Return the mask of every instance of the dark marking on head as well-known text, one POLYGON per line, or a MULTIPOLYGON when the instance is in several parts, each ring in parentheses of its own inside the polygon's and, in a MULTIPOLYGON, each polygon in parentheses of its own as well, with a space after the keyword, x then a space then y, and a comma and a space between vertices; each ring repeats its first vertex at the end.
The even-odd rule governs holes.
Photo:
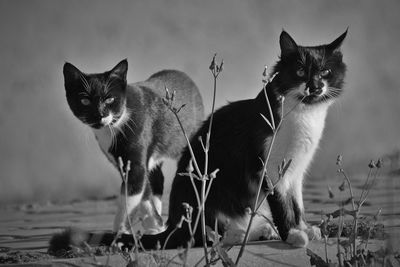
MULTIPOLYGON (((303 102, 307 104, 312 104, 319 103, 338 96, 342 93, 342 89, 346 70, 346 66, 342 60, 342 54, 340 48, 347 34, 347 30, 330 44, 315 46, 300 46, 294 40, 286 31, 282 31, 280 38, 281 55, 279 60, 273 69, 273 73, 279 72, 279 75, 274 79, 275 87, 278 91, 276 94, 285 95, 303 84, 310 90, 311 95, 305 98, 303 102), (321 91, 325 84, 327 88, 326 92, 320 96, 321 91)), ((305 95, 298 95, 299 101, 305 95)))

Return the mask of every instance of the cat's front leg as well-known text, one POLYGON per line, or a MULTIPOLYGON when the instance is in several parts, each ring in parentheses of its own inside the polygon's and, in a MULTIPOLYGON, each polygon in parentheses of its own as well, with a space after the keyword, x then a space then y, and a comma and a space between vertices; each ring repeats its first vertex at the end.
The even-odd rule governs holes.
POLYGON ((293 199, 296 204, 294 205, 298 207, 299 213, 299 220, 297 228, 300 230, 304 231, 307 235, 309 240, 320 240, 321 238, 321 232, 319 227, 312 225, 308 224, 305 217, 305 214, 302 189, 302 181, 300 181, 299 184, 294 187, 292 193, 293 191, 293 199))
MULTIPOLYGON (((145 178, 146 172, 145 167, 138 164, 131 164, 131 168, 128 174, 128 181, 126 185, 123 181, 121 187, 121 192, 118 201, 118 210, 116 216, 114 220, 114 231, 117 232, 127 233, 131 231, 130 230, 127 219, 129 214, 132 218, 137 216, 133 216, 137 207, 138 207, 142 200, 144 194, 145 184, 145 178)), ((135 220, 133 223, 137 222, 135 220)))

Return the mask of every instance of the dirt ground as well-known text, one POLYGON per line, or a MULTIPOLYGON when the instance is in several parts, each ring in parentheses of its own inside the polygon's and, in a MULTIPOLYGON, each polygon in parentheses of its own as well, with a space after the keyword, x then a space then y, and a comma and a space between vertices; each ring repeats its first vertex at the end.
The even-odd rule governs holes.
MULTIPOLYGON (((21 256, 21 261, 35 261, 37 256, 47 258, 43 253, 47 252, 48 241, 53 234, 72 226, 91 231, 106 231, 112 229, 113 216, 116 211, 116 199, 112 197, 106 199, 92 200, 78 200, 67 203, 40 203, 2 206, 0 210, 0 254, 24 252, 25 257, 21 256)), ((390 235, 400 234, 400 207, 399 203, 400 183, 399 176, 387 176, 379 177, 362 211, 362 215, 368 217, 375 215, 378 209, 382 209, 381 215, 378 222, 384 225, 384 232, 390 235)), ((346 192, 341 192, 337 189, 342 180, 338 176, 331 179, 309 179, 305 185, 304 198, 308 221, 317 223, 321 218, 321 211, 326 212, 334 211, 337 207, 335 201, 346 198, 346 192), (329 198, 327 188, 329 184, 335 195, 334 199, 329 198)), ((356 176, 352 178, 355 196, 359 196, 365 176, 356 176)), ((166 216, 167 206, 163 205, 164 217, 166 216)))

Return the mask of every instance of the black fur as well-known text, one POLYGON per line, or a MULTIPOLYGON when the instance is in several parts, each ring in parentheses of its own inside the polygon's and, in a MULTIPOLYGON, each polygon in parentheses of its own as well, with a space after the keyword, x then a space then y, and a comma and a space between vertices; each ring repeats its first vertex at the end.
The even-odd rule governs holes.
MULTIPOLYGON (((271 139, 272 132, 259 113, 270 119, 263 89, 256 98, 234 102, 223 107, 215 112, 214 117, 209 155, 209 171, 220 170, 214 180, 205 206, 206 224, 213 228, 217 214, 221 212, 232 218, 237 218, 243 216, 248 208, 254 205, 258 183, 263 168, 261 160, 265 160, 266 150, 271 139)), ((325 76, 330 86, 337 88, 329 97, 337 97, 340 93, 345 71, 345 65, 342 61, 342 55, 339 48, 347 32, 332 43, 328 45, 309 47, 298 46, 286 32, 282 32, 280 39, 281 49, 281 57, 273 69, 273 73, 279 72, 273 81, 266 88, 276 124, 282 116, 279 99, 280 95, 284 96, 293 88, 297 87, 302 83, 307 83, 311 94, 303 100, 306 105, 318 104, 322 100, 314 95, 318 93, 320 74, 324 69, 330 69, 329 75, 325 76), (304 78, 296 74, 299 69, 304 69, 304 78)), ((143 235, 141 241, 145 248, 154 248, 159 241, 162 246, 167 237, 175 228, 184 212, 182 203, 187 203, 193 207, 193 219, 197 214, 197 203, 190 179, 177 173, 185 173, 191 157, 187 147, 179 162, 177 172, 171 190, 167 226, 167 230, 157 235, 143 235)), ((293 197, 284 197, 282 193, 276 190, 275 195, 270 195, 267 199, 271 208, 273 220, 276 225, 283 240, 287 239, 289 230, 299 224, 302 216, 299 205, 293 197)), ((204 155, 202 147, 198 140, 201 136, 204 141, 208 129, 209 121, 208 119, 192 138, 191 143, 199 165, 204 166, 204 155)), ((172 235, 166 247, 173 248, 187 245, 190 238, 188 228, 184 222, 184 226, 172 235)), ((194 245, 199 247, 202 243, 200 226, 194 236, 194 245)), ((200 190, 200 182, 195 180, 198 190, 200 190)), ((224 230, 224 225, 220 223, 220 229, 224 230)))
POLYGON ((152 169, 149 175, 149 179, 153 194, 161 196, 163 194, 164 186, 164 176, 162 172, 162 163, 158 165, 153 169, 152 169))
MULTIPOLYGON (((220 212, 233 218, 243 216, 247 207, 251 207, 254 203, 258 183, 262 168, 260 159, 265 160, 265 150, 269 145, 265 142, 273 133, 261 117, 260 113, 269 118, 264 92, 262 90, 255 99, 245 100, 232 103, 220 109, 214 114, 214 118, 209 155, 209 171, 220 169, 212 185, 206 204, 206 224, 212 227, 216 218, 217 213, 220 212)), ((345 65, 342 61, 342 54, 338 48, 346 35, 347 31, 331 44, 313 47, 306 47, 298 46, 286 32, 281 33, 281 58, 273 69, 273 73, 280 72, 267 87, 268 97, 277 123, 281 115, 279 105, 278 96, 287 94, 291 88, 297 87, 303 82, 309 84, 311 93, 318 88, 309 80, 325 69, 331 69, 327 79, 330 86, 341 89, 345 71, 345 65), (296 71, 300 68, 306 68, 305 75, 302 79, 296 76, 296 71)), ((286 240, 289 229, 298 225, 302 215, 298 205, 292 196, 287 199, 277 192, 267 198, 271 208, 274 222, 277 226, 282 239, 286 240)), ((172 231, 183 213, 181 206, 183 202, 189 203, 194 209, 194 218, 197 213, 197 204, 190 180, 184 176, 176 175, 172 187, 169 206, 168 228, 166 232, 172 231)), ((207 120, 192 139, 191 143, 200 167, 204 165, 204 156, 201 145, 198 140, 199 137, 205 138, 208 127, 209 121, 207 120)), ((185 246, 189 238, 186 229, 175 232, 176 238, 168 242, 167 247, 185 246)), ((186 148, 179 163, 177 173, 185 172, 190 159, 190 153, 186 148)), ((155 244, 154 239, 159 239, 162 245, 167 233, 162 233, 157 236, 143 236, 142 241, 145 246, 155 244)), ((303 100, 305 104, 314 104, 324 101, 312 95, 303 100)), ((200 228, 199 226, 195 238, 195 245, 201 245, 200 228)), ((200 189, 200 182, 196 181, 197 188, 200 189)), ((340 94, 335 94, 328 97, 335 97, 340 94)))
MULTIPOLYGON (((176 105, 188 105, 179 113, 183 126, 190 137, 198 127, 203 117, 203 108, 201 96, 195 84, 185 73, 174 70, 165 70, 155 73, 145 81, 132 84, 127 84, 126 78, 128 66, 127 60, 123 60, 111 70, 103 73, 93 74, 85 74, 69 63, 65 63, 63 71, 64 75, 67 101, 74 115, 84 123, 95 129, 106 127, 101 119, 112 113, 114 117, 110 126, 115 134, 113 145, 103 151, 116 166, 120 156, 125 164, 129 160, 131 164, 128 180, 128 195, 135 195, 143 191, 143 200, 149 199, 153 195, 162 196, 164 177, 159 164, 151 173, 148 167, 149 158, 169 158, 178 160, 186 142, 179 125, 174 116, 163 103, 162 99, 165 95, 165 86, 176 93, 175 101, 176 105), (113 126, 123 114, 125 106, 129 114, 127 121, 119 125, 113 126), (112 103, 107 103, 108 99, 112 99, 112 103)), ((125 186, 124 181, 121 186, 121 194, 125 194, 125 186)))
MULTIPOLYGON (((292 38, 283 30, 280 39, 281 51, 281 57, 275 66, 273 72, 279 72, 279 75, 274 80, 280 94, 284 95, 294 87, 298 87, 301 83, 305 83, 310 90, 311 95, 302 101, 308 104, 317 103, 339 95, 342 89, 346 67, 342 60, 342 54, 339 50, 340 46, 347 34, 347 30, 343 34, 330 44, 311 47, 305 46, 298 46, 292 38), (326 78, 330 87, 336 89, 334 94, 329 94, 324 98, 318 98, 313 93, 320 89, 322 78, 326 78), (297 70, 304 70, 304 77, 299 77, 296 73, 297 70), (321 71, 329 70, 328 77, 321 77, 321 71)), ((303 98, 299 95, 299 99, 303 98)))

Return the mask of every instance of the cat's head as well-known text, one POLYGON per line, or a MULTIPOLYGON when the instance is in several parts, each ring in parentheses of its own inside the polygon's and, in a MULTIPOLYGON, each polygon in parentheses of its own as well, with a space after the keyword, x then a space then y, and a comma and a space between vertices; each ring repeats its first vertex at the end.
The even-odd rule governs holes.
POLYGON ((127 59, 120 61, 112 70, 103 73, 91 74, 86 74, 81 71, 70 63, 65 63, 63 69, 67 101, 74 115, 84 123, 94 128, 98 129, 107 126, 118 126, 126 115, 126 89, 127 83, 126 78, 128 66, 127 59))
POLYGON ((342 60, 342 54, 340 50, 341 45, 347 34, 347 30, 330 44, 315 46, 299 46, 287 32, 283 31, 280 36, 280 42, 281 54, 280 59, 274 68, 274 72, 279 72, 275 82, 278 86, 278 94, 300 100, 306 104, 313 104, 326 102, 333 98, 337 97, 341 94, 346 70, 346 66, 342 60))

